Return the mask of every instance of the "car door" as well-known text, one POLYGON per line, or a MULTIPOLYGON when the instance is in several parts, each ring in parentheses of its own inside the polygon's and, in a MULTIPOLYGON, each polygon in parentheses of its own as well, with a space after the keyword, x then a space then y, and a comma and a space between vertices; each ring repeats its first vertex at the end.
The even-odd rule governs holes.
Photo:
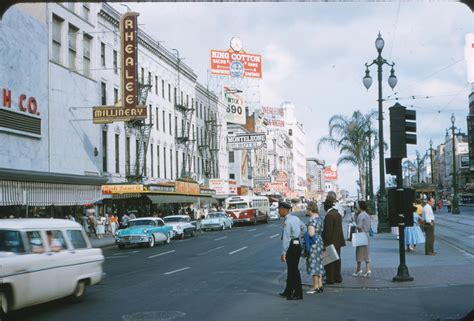
POLYGON ((62 230, 57 229, 46 230, 47 243, 46 254, 50 256, 52 261, 55 262, 55 266, 52 271, 55 275, 55 279, 57 283, 55 291, 55 297, 61 297, 69 294, 72 292, 71 287, 73 277, 76 269, 74 256, 68 247, 65 236, 62 230))

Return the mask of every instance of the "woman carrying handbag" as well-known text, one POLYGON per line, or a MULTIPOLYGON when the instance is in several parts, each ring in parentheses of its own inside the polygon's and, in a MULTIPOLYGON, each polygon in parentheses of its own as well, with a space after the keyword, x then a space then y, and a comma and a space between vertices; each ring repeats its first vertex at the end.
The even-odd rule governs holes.
POLYGON ((305 293, 309 294, 319 293, 323 292, 322 278, 324 274, 324 266, 322 262, 323 241, 321 236, 323 229, 323 219, 319 216, 317 203, 313 202, 309 202, 307 208, 310 218, 307 227, 307 232, 310 240, 309 249, 306 257, 307 273, 312 276, 313 287, 305 293))
POLYGON ((357 216, 356 221, 358 233, 359 232, 367 233, 368 245, 358 246, 356 248, 356 255, 357 267, 356 272, 352 274, 355 277, 363 276, 364 277, 370 277, 371 273, 370 266, 370 241, 368 235, 371 226, 370 217, 366 211, 367 207, 366 202, 360 200, 358 203, 359 208, 361 211, 357 216), (361 265, 364 260, 366 264, 365 274, 363 273, 361 265))

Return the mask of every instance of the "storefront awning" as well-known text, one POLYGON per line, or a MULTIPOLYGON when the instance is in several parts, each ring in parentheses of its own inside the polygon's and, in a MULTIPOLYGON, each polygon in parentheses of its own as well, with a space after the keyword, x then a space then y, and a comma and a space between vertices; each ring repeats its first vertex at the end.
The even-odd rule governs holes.
POLYGON ((152 195, 147 194, 147 196, 153 204, 176 203, 198 203, 198 202, 207 204, 218 203, 213 197, 207 196, 178 195, 174 194, 172 195, 168 194, 152 195))

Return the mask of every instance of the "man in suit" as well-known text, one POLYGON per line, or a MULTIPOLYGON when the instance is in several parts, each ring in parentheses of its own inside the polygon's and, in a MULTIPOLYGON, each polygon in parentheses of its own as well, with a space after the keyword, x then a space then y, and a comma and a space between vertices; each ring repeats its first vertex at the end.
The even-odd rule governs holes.
POLYGON ((325 247, 333 244, 340 258, 340 259, 325 266, 326 276, 326 284, 342 283, 341 268, 341 247, 345 246, 342 224, 342 217, 335 207, 336 199, 333 195, 328 195, 324 203, 324 208, 326 212, 326 215, 324 219, 324 229, 322 235, 324 246, 325 247))

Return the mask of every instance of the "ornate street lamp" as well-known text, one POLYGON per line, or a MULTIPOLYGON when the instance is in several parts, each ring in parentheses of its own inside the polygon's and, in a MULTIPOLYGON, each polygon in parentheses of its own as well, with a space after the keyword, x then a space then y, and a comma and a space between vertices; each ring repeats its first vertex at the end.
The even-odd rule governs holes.
POLYGON ((394 67, 395 63, 388 63, 381 55, 385 43, 380 33, 374 43, 378 53, 378 57, 369 64, 365 64, 366 68, 365 75, 363 78, 363 84, 368 91, 372 83, 372 79, 369 68, 373 65, 377 65, 378 95, 378 119, 379 135, 378 139, 379 151, 379 171, 380 173, 379 178, 380 184, 379 197, 377 201, 378 205, 378 218, 379 224, 378 226, 379 232, 389 232, 390 228, 388 222, 386 199, 384 160, 384 150, 383 127, 383 108, 382 104, 383 100, 382 95, 382 69, 383 65, 387 65, 391 67, 390 75, 387 82, 392 89, 397 85, 397 78, 395 75, 394 67))
POLYGON ((458 202, 457 189, 457 182, 456 163, 455 142, 455 129, 459 129, 454 126, 456 120, 454 114, 453 113, 450 119, 452 124, 452 126, 447 129, 451 129, 452 133, 452 148, 453 158, 452 163, 453 161, 452 174, 453 189, 452 210, 452 214, 460 214, 459 201, 458 202))

